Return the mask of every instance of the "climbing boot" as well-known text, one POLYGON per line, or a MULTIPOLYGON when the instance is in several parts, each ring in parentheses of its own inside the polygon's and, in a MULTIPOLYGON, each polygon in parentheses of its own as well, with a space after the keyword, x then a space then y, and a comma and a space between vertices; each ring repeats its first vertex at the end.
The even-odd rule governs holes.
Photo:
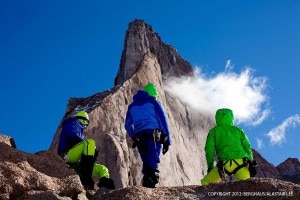
POLYGON ((147 168, 145 171, 144 176, 142 180, 142 186, 145 187, 151 188, 155 188, 155 186, 159 181, 159 170, 158 170, 154 168, 147 168))
POLYGON ((92 178, 92 173, 95 161, 95 157, 94 156, 90 156, 82 155, 80 162, 80 171, 79 169, 80 175, 80 179, 82 183, 82 184, 86 190, 93 190, 94 188, 94 182, 92 178))
POLYGON ((115 189, 114 181, 110 178, 105 177, 101 177, 103 178, 100 178, 98 185, 98 187, 102 187, 113 190, 114 189, 115 189))

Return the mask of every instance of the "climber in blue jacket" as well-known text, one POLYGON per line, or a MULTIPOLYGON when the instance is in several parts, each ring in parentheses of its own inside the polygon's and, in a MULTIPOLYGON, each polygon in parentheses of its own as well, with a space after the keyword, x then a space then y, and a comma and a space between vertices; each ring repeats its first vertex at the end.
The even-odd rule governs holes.
POLYGON ((71 166, 76 168, 79 173, 80 179, 85 189, 90 190, 94 190, 94 182, 92 176, 98 177, 99 181, 98 186, 103 187, 110 189, 114 189, 115 188, 113 180, 109 177, 109 171, 106 166, 96 163, 97 153, 95 140, 91 139, 92 138, 85 139, 84 132, 89 123, 89 115, 84 111, 79 111, 74 116, 69 118, 64 121, 62 125, 62 129, 59 140, 58 150, 58 154, 71 166))
POLYGON ((131 138, 133 142, 132 148, 137 147, 143 163, 143 167, 142 172, 144 174, 142 184, 145 187, 154 188, 159 181, 159 176, 158 163, 160 163, 160 151, 164 154, 168 151, 171 141, 167 118, 163 107, 157 99, 158 95, 157 89, 155 85, 149 82, 144 88, 144 90, 139 90, 133 97, 133 102, 128 106, 128 110, 126 114, 125 124, 125 128, 127 132, 131 138))

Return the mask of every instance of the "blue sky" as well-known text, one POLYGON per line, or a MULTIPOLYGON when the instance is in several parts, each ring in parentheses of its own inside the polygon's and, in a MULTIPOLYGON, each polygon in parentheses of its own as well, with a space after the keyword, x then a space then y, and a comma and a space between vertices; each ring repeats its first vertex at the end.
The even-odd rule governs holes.
POLYGON ((277 165, 289 157, 299 158, 300 124, 299 92, 300 58, 300 0, 246 1, 204 1, 200 0, 188 1, 171 0, 161 1, 88 1, 54 0, 50 1, 32 0, 21 1, 14 0, 8 1, 0 0, 0 111, 0 133, 8 135, 14 138, 19 149, 33 153, 40 150, 48 149, 57 127, 65 112, 69 97, 86 97, 113 87, 113 83, 118 69, 126 31, 129 23, 135 19, 142 19, 153 27, 164 42, 173 46, 183 58, 191 63, 199 72, 196 78, 209 87, 219 80, 239 80, 243 77, 247 79, 240 91, 249 90, 252 96, 241 97, 241 93, 233 95, 235 105, 242 103, 241 109, 236 108, 239 124, 247 133, 253 147, 257 150, 270 162, 277 165), (244 108, 250 105, 251 111, 244 108))

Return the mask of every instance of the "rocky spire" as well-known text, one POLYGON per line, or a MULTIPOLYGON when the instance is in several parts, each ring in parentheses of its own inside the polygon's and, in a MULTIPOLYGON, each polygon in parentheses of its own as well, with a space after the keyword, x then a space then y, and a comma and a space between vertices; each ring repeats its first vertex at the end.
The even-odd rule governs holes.
POLYGON ((137 69, 137 67, 143 58, 146 53, 151 53, 157 56, 158 62, 161 67, 161 72, 163 75, 163 77, 170 76, 174 76, 178 77, 184 75, 191 74, 193 70, 191 65, 180 56, 177 52, 175 48, 162 42, 158 34, 154 32, 151 26, 147 24, 142 20, 135 20, 130 23, 125 37, 124 49, 122 53, 119 70, 117 75, 115 79, 115 85, 119 85, 128 79, 134 74, 137 69))

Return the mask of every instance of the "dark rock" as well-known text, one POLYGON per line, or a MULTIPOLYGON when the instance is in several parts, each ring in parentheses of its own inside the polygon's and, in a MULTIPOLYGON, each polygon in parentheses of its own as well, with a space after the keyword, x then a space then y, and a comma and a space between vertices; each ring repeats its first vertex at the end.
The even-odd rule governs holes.
POLYGON ((20 151, 0 141, 0 199, 18 199, 22 200, 27 199, 38 199, 37 196, 49 196, 49 199, 63 199, 75 197, 85 192, 81 183, 78 175, 71 169, 67 165, 59 156, 48 151, 39 152, 39 153, 35 155, 20 151))

